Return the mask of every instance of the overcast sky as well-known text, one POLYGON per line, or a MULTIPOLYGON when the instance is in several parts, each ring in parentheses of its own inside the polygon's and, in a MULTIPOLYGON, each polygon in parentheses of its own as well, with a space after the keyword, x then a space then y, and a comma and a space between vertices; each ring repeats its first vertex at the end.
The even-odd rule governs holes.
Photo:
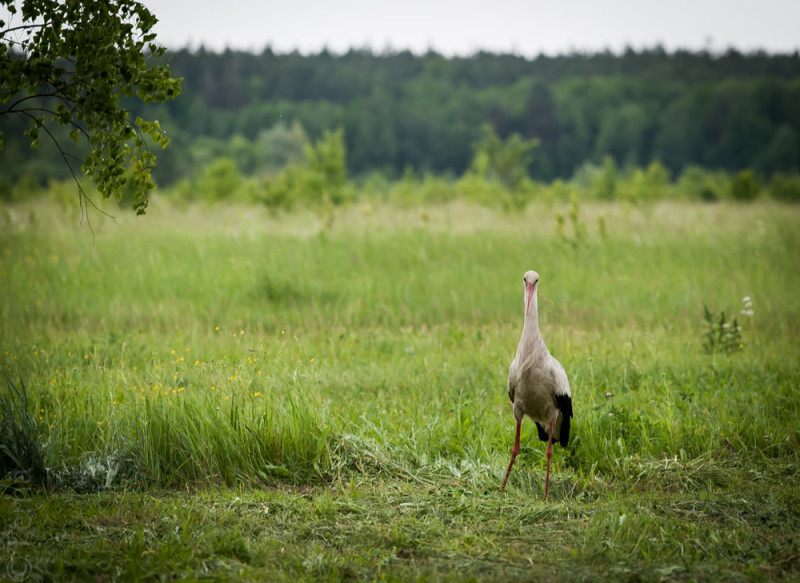
POLYGON ((218 0, 142 0, 160 20, 156 28, 161 43, 169 48, 238 49, 260 51, 269 44, 277 53, 299 49, 302 53, 317 52, 325 47, 337 54, 355 48, 410 50, 419 54, 431 48, 446 55, 467 55, 479 50, 517 53, 531 57, 543 52, 551 55, 575 50, 592 51, 608 49, 617 52, 629 45, 639 50, 660 44, 669 50, 683 48, 721 52, 732 46, 741 51, 791 52, 800 49, 800 0, 481 0, 406 0, 402 2, 374 0, 292 0, 288 1, 218 0))

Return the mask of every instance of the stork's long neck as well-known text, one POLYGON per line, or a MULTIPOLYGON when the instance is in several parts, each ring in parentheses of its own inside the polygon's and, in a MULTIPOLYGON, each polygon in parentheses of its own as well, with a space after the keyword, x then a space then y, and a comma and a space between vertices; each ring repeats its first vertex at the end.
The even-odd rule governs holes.
POLYGON ((530 300, 526 295, 526 309, 522 334, 518 348, 517 355, 523 357, 536 354, 543 348, 546 350, 539 328, 538 315, 538 307, 537 294, 534 292, 530 294, 530 300))

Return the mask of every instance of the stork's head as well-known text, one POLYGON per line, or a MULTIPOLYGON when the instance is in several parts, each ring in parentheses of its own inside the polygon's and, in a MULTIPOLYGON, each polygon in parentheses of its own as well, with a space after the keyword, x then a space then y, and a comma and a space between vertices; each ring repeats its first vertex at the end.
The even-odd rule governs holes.
MULTIPOLYGON (((523 277, 525 293, 525 314, 528 315, 531 307, 531 301, 535 296, 537 290, 539 281, 539 276, 537 272, 531 270, 526 272, 523 277)), ((534 309, 536 309, 536 304, 534 300, 534 309)))

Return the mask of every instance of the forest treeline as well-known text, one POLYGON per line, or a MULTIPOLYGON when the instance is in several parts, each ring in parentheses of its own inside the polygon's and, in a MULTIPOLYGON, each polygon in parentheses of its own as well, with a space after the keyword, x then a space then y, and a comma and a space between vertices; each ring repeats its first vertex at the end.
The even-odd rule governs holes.
MULTIPOLYGON (((644 167, 657 160, 674 178, 691 166, 734 172, 749 168, 762 178, 800 171, 800 58, 798 54, 670 52, 657 48, 650 50, 528 58, 507 54, 477 53, 469 57, 448 58, 435 53, 350 51, 344 54, 277 54, 268 49, 258 54, 234 51, 178 50, 166 56, 174 75, 183 78, 181 97, 164 104, 144 105, 131 101, 130 108, 149 119, 158 119, 173 141, 165 151, 158 151, 158 165, 153 175, 161 187, 195 177, 218 158, 232 159, 243 176, 275 175, 292 162, 302 161, 309 145, 329 131, 342 130, 348 176, 369 176, 377 173, 392 181, 408 174, 458 177, 469 169, 488 124, 502 141, 515 135, 532 146, 526 160, 528 177, 542 182, 572 178, 587 164, 602 164, 609 158, 620 168, 644 167)), ((21 121, 0 118, 7 142, 0 154, 4 180, 14 182, 27 175, 40 180, 68 175, 60 156, 44 144, 40 152, 29 149, 21 121)))

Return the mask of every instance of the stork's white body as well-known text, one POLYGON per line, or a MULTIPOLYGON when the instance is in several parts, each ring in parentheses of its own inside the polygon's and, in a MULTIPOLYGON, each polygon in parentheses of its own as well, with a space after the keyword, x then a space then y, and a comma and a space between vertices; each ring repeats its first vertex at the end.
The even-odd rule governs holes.
POLYGON ((538 327, 538 320, 535 304, 531 306, 532 314, 526 315, 522 334, 516 355, 509 369, 508 382, 508 393, 513 406, 515 420, 520 420, 526 415, 535 421, 544 432, 553 421, 553 440, 560 442, 562 424, 564 417, 557 397, 571 397, 567 376, 562 364, 549 353, 538 327))
POLYGON ((545 489, 545 499, 549 488, 549 470, 553 439, 563 446, 568 445, 570 421, 572 414, 571 394, 566 373, 561 363, 550 354, 540 333, 538 321, 538 301, 537 297, 539 276, 535 271, 529 271, 524 274, 525 296, 525 316, 522 334, 515 357, 510 366, 508 378, 508 394, 513 406, 513 411, 517 426, 515 442, 510 463, 501 490, 504 488, 519 449, 520 425, 526 415, 536 423, 540 440, 548 442, 548 465, 545 489))

